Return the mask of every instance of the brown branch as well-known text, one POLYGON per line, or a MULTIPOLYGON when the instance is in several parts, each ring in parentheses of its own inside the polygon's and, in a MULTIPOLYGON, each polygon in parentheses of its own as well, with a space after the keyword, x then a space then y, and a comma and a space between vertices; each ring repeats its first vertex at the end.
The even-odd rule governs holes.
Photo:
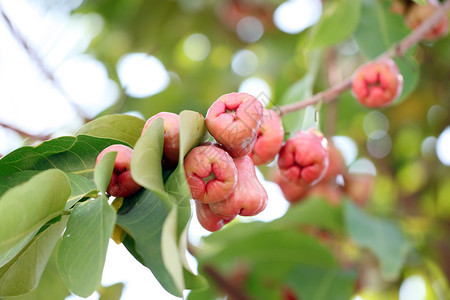
POLYGON ((85 119, 85 122, 89 120, 84 116, 84 112, 82 110, 70 97, 65 91, 62 87, 60 83, 55 77, 51 71, 33 48, 29 44, 13 23, 0 4, 0 13, 13 37, 15 38, 25 51, 32 61, 36 64, 37 68, 41 71, 46 78, 51 81, 55 88, 66 98, 68 102, 77 113, 77 114, 85 119))
MULTIPOLYGON (((402 56, 414 45, 421 41, 427 32, 428 32, 438 23, 441 18, 443 18, 450 9, 450 0, 446 0, 434 14, 427 19, 407 36, 390 49, 380 55, 377 60, 402 56)), ((289 104, 278 107, 278 111, 280 116, 303 109, 310 105, 313 105, 321 101, 324 103, 328 103, 335 100, 337 97, 351 87, 351 78, 347 78, 326 90, 312 96, 312 97, 289 104)))
POLYGON ((253 298, 252 298, 245 293, 239 286, 237 286, 231 282, 216 270, 213 266, 209 265, 207 265, 203 267, 205 273, 209 275, 212 279, 223 292, 227 293, 230 299, 237 300, 253 300, 253 298))
POLYGON ((30 139, 40 141, 44 141, 50 139, 51 136, 49 135, 38 135, 29 133, 22 130, 13 126, 0 122, 0 126, 5 128, 8 129, 12 130, 16 132, 22 136, 30 139))

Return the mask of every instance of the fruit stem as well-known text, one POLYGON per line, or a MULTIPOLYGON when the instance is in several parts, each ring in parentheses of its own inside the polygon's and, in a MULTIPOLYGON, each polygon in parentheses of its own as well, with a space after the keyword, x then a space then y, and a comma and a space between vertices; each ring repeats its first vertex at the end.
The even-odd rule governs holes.
MULTIPOLYGON (((440 21, 450 9, 450 0, 446 0, 435 13, 428 18, 419 26, 403 39, 392 47, 380 55, 376 60, 381 60, 403 56, 410 48, 422 40, 425 35, 440 21)), ((306 108, 307 106, 315 104, 321 101, 325 104, 333 101, 337 99, 337 97, 351 87, 352 81, 351 77, 344 80, 332 86, 328 89, 318 93, 309 98, 292 103, 281 106, 278 107, 277 111, 280 116, 306 108)))

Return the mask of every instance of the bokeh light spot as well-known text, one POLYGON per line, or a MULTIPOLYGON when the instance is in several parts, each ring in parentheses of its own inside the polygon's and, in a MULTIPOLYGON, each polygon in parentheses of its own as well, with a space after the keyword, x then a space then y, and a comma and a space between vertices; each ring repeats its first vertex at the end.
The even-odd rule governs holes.
POLYGON ((405 279, 401 285, 399 291, 399 300, 426 300, 427 291, 426 284, 424 280, 421 276, 417 275, 412 275, 405 279))
POLYGON ((140 98, 148 97, 161 92, 168 87, 170 80, 168 73, 162 63, 156 57, 147 55, 146 53, 129 53, 120 58, 117 64, 117 70, 120 81, 125 89, 127 94, 133 97, 140 98))
POLYGON ((371 133, 367 141, 367 147, 368 151, 371 155, 372 156, 376 158, 382 158, 388 155, 390 152, 392 148, 392 141, 389 135, 384 131, 380 130, 376 130, 371 133))
POLYGON ((386 116, 382 113, 377 111, 371 111, 364 117, 363 124, 363 129, 367 136, 369 136, 375 131, 387 132, 389 128, 389 121, 386 116))
POLYGON ((343 157, 347 166, 351 164, 356 158, 358 154, 358 149, 356 144, 354 140, 351 138, 347 136, 334 136, 333 135, 332 140, 334 144, 339 150, 343 157))
POLYGON ((274 13, 273 19, 276 26, 282 31, 291 34, 296 34, 313 25, 319 20, 322 13, 322 4, 320 0, 291 0, 285 2, 278 6, 274 13))
POLYGON ((265 107, 270 103, 271 99, 271 94, 272 94, 270 86, 266 81, 260 78, 256 77, 252 77, 245 79, 241 84, 238 90, 238 92, 244 92, 252 95, 258 99, 263 105, 265 107))
POLYGON ((195 33, 186 38, 183 44, 183 50, 188 58, 194 61, 201 61, 205 59, 209 55, 211 48, 211 44, 208 38, 203 34, 199 33, 195 33))
POLYGON ((442 132, 438 138, 436 145, 436 152, 438 157, 441 162, 442 163, 447 166, 450 166, 450 126, 449 126, 442 132))
POLYGON ((252 16, 248 16, 243 18, 237 23, 236 30, 239 38, 243 41, 248 43, 252 43, 258 41, 262 36, 264 32, 264 27, 262 23, 258 18, 252 16))
POLYGON ((237 74, 241 76, 247 76, 255 72, 258 66, 258 58, 254 52, 246 49, 242 50, 240 50, 235 53, 232 58, 231 66, 233 71, 237 74))

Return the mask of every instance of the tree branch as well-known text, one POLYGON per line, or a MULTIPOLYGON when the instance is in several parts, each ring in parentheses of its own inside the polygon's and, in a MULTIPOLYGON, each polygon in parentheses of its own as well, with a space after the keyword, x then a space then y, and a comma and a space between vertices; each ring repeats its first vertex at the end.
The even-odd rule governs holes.
POLYGON ((28 133, 20 129, 10 125, 0 122, 0 126, 14 131, 23 136, 30 139, 35 140, 42 141, 50 139, 50 135, 37 135, 28 133))
MULTIPOLYGON (((402 56, 414 45, 421 41, 427 32, 429 32, 446 14, 450 9, 450 0, 446 0, 434 14, 427 19, 407 36, 388 50, 380 55, 377 60, 402 56)), ((318 93, 307 99, 278 107, 278 113, 282 116, 289 113, 303 109, 310 105, 313 105, 321 101, 324 103, 328 103, 335 100, 337 97, 351 87, 351 78, 348 78, 332 86, 326 90, 318 93)))
POLYGON ((9 30, 12 35, 18 42, 22 47, 30 58, 36 65, 37 67, 47 79, 51 81, 55 88, 66 98, 68 102, 77 113, 80 116, 85 119, 85 122, 89 120, 84 116, 84 112, 82 110, 70 97, 65 91, 62 87, 60 83, 55 77, 51 71, 33 48, 29 44, 13 23, 0 4, 0 15, 4 20, 9 30))
POLYGON ((245 294, 243 290, 242 289, 231 282, 216 270, 213 266, 209 265, 205 265, 203 269, 206 274, 208 274, 221 290, 227 293, 230 298, 230 299, 237 300, 252 300, 254 299, 245 294))

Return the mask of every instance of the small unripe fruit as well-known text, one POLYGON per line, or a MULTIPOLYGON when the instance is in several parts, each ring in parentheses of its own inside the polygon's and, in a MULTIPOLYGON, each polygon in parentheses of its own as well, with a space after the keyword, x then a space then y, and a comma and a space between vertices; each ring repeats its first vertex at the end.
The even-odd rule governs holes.
POLYGON ((364 206, 368 201, 372 194, 373 189, 374 185, 374 176, 369 174, 358 174, 355 173, 351 174, 347 174, 344 178, 345 183, 344 190, 357 205, 364 206))
POLYGON ((254 147, 252 151, 249 155, 252 159, 255 165, 261 165, 266 164, 272 161, 279 152, 282 146, 283 141, 284 137, 284 130, 282 124, 281 118, 274 110, 268 109, 264 109, 261 125, 258 131, 257 135, 257 139, 254 147))
POLYGON ((211 210, 216 214, 227 218, 238 215, 247 216, 255 216, 267 207, 268 196, 263 186, 258 180, 256 176, 255 167, 250 157, 245 156, 243 157, 234 159, 238 174, 237 184, 232 194, 226 199, 218 202, 212 203, 210 205, 211 210))
POLYGON ((147 120, 142 131, 142 135, 144 133, 152 122, 158 118, 162 118, 164 121, 164 134, 163 157, 163 163, 164 167, 171 168, 177 165, 179 158, 179 115, 173 113, 167 112, 161 112, 156 114, 147 120))
POLYGON ((101 159, 106 153, 111 152, 117 152, 115 160, 114 167, 110 182, 107 189, 107 193, 112 196, 119 197, 126 197, 131 195, 138 191, 142 187, 133 180, 131 173, 131 161, 133 149, 124 145, 116 144, 118 145, 112 145, 106 148, 97 156, 96 165, 98 164, 101 159))
POLYGON ((206 143, 191 150, 185 158, 184 163, 184 167, 187 179, 193 199, 197 200, 203 203, 211 203, 223 200, 230 196, 236 186, 237 178, 237 170, 232 158, 229 154, 215 144, 210 143, 206 143))
MULTIPOLYGON (((437 1, 433 0, 429 0, 427 4, 425 5, 412 4, 411 8, 407 12, 405 18, 405 22, 408 27, 412 29, 416 28, 420 25, 434 13, 438 10, 440 5, 437 1)), ((444 15, 434 27, 424 35, 424 40, 434 40, 446 35, 448 30, 448 16, 444 15)))
POLYGON ((367 107, 376 108, 384 107, 392 103, 401 93, 403 85, 403 79, 398 70, 397 66, 394 61, 390 59, 385 60, 369 62, 356 70, 352 78, 352 92, 356 99, 363 105, 367 107))
POLYGON ((219 97, 211 106, 208 111, 205 119, 207 128, 211 135, 217 140, 232 157, 241 157, 249 154, 253 148, 256 141, 258 129, 260 128, 263 111, 263 106, 256 98, 251 95, 244 93, 230 93, 219 97))
POLYGON ((297 184, 302 184, 313 185, 319 182, 324 176, 327 170, 329 163, 329 155, 326 146, 326 139, 319 133, 312 130, 306 131, 299 131, 292 137, 286 141, 279 154, 278 165, 282 176, 287 180, 297 184))
POLYGON ((235 218, 233 217, 224 219, 224 218, 217 215, 213 213, 208 204, 200 203, 202 202, 195 201, 196 207, 196 211, 198 220, 202 227, 209 231, 213 232, 218 230, 220 229, 226 224, 230 222, 235 218))

